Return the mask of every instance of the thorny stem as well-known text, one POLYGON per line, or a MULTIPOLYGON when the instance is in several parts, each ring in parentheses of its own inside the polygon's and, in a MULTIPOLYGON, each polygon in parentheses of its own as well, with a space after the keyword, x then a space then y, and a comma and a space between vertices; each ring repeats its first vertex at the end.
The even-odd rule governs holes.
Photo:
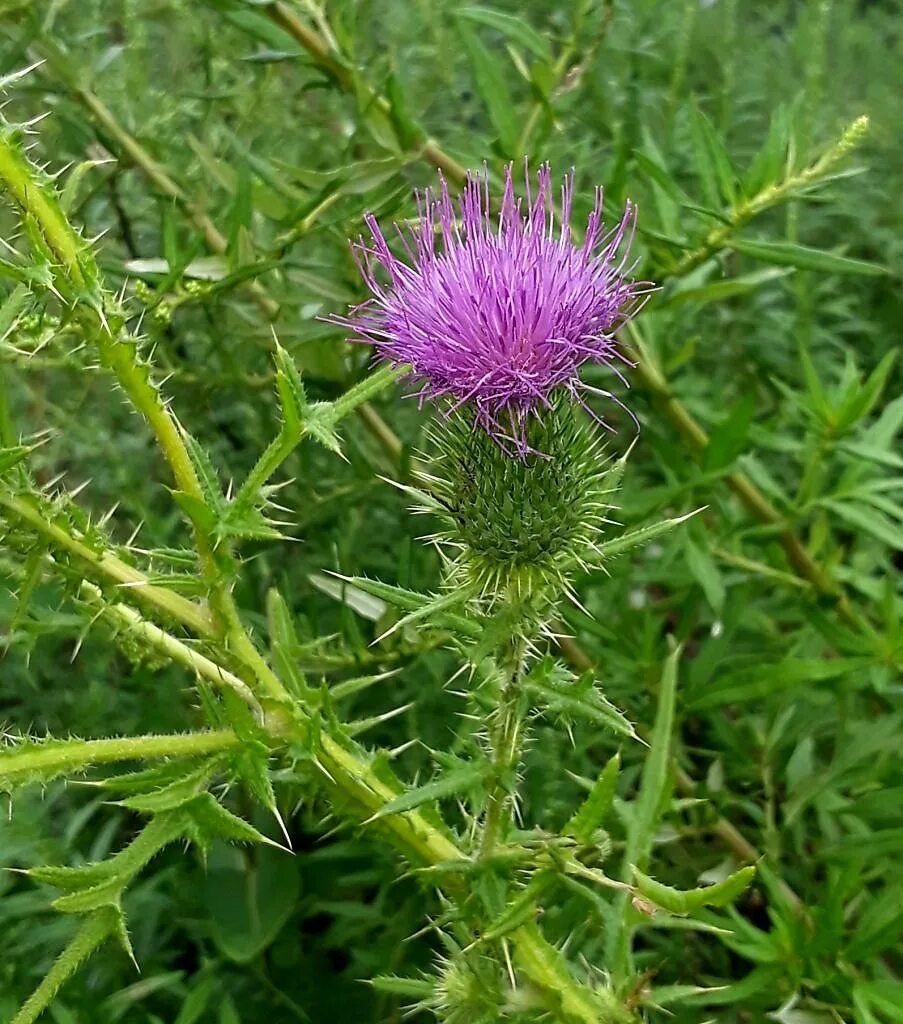
POLYGON ((519 709, 526 643, 518 636, 508 643, 500 660, 503 674, 503 681, 497 705, 490 720, 489 733, 491 755, 487 791, 487 807, 479 851, 480 858, 485 859, 491 856, 504 829, 513 799, 512 786, 512 775, 516 771, 519 754, 521 734, 521 718, 519 709))
POLYGON ((50 520, 31 498, 0 491, 0 507, 5 513, 29 527, 35 534, 46 539, 51 547, 77 557, 95 579, 105 583, 112 583, 122 588, 124 593, 134 594, 140 601, 180 623, 197 635, 208 637, 214 634, 213 622, 205 609, 169 589, 151 584, 145 574, 108 552, 98 552, 83 540, 50 520))
MULTIPOLYGON (((204 502, 204 495, 179 424, 150 378, 150 368, 139 362, 136 343, 126 332, 126 314, 101 290, 100 306, 88 301, 79 301, 75 309, 96 344, 102 363, 112 371, 133 406, 148 422, 169 465, 177 487, 197 501, 204 502)), ((35 219, 48 245, 62 266, 62 274, 77 291, 83 291, 99 279, 90 251, 67 223, 52 193, 35 182, 30 165, 5 135, 0 133, 0 175, 18 205, 35 219)), ((228 584, 224 578, 215 543, 197 521, 193 521, 196 545, 217 630, 239 660, 249 667, 270 697, 285 697, 281 683, 272 684, 271 673, 243 627, 228 584)))
POLYGON ((181 734, 107 738, 103 739, 54 741, 25 748, 14 745, 0 750, 0 777, 7 783, 50 769, 60 774, 83 770, 93 765, 145 759, 200 756, 225 750, 239 745, 240 740, 230 729, 181 734))
POLYGON ((99 604, 110 620, 125 627, 130 634, 143 642, 217 687, 226 687, 235 691, 257 714, 261 716, 261 709, 251 689, 237 676, 154 624, 144 619, 132 608, 122 603, 105 604, 101 590, 87 581, 83 581, 80 588, 83 596, 91 603, 99 604))
MULTIPOLYGON (((108 137, 115 143, 136 168, 143 173, 155 191, 173 201, 202 235, 213 252, 219 255, 227 255, 229 242, 203 210, 132 135, 121 126, 111 111, 95 93, 70 80, 51 47, 46 51, 48 62, 66 83, 76 97, 85 107, 108 137)), ((356 411, 365 427, 396 459, 402 448, 399 441, 368 401, 356 405, 356 411)), ((269 321, 277 320, 281 307, 260 283, 252 280, 242 283, 269 321)), ((457 174, 448 164, 446 168, 450 176, 457 181, 457 174)), ((465 175, 464 169, 460 168, 461 181, 465 175)))

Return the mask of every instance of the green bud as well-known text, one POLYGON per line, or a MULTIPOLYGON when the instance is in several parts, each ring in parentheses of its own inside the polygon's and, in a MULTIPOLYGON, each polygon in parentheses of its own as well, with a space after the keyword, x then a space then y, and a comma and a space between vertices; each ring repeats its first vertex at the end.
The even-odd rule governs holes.
POLYGON ((528 422, 527 439, 534 452, 523 459, 510 456, 483 430, 474 428, 471 415, 462 411, 439 423, 432 430, 432 454, 423 481, 444 523, 436 537, 449 557, 452 581, 475 587, 489 600, 548 605, 560 596, 574 571, 598 564, 597 541, 615 488, 609 475, 615 464, 604 459, 598 431, 573 402, 561 399, 528 422))

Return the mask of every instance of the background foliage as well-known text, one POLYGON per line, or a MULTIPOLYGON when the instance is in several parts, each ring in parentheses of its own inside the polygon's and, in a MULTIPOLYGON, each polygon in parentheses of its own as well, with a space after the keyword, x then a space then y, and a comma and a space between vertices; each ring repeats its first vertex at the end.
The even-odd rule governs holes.
MULTIPOLYGON (((499 167, 524 153, 576 171, 585 209, 599 181, 614 209, 629 195, 640 203, 642 272, 663 285, 626 340, 642 360, 629 400, 644 426, 624 479, 619 520, 628 525, 706 505, 704 515, 577 585, 585 611, 563 610, 574 641, 563 648, 576 667, 595 665, 608 697, 649 728, 669 632, 685 644, 674 733, 673 788, 658 837, 656 876, 687 889, 763 856, 758 884, 717 923, 731 934, 663 928, 644 932, 637 957, 657 986, 724 986, 674 1006, 677 1020, 891 1023, 903 1019, 898 945, 903 922, 900 732, 900 597, 893 559, 901 545, 899 344, 901 243, 900 8, 897 3, 770 2, 495 3, 282 4, 161 0, 35 4, 2 3, 2 69, 45 63, 9 88, 8 119, 51 114, 36 127, 34 158, 62 167, 70 217, 96 236, 104 274, 150 307, 145 320, 175 408, 227 476, 241 481, 274 434, 272 331, 295 360, 311 398, 333 399, 363 374, 368 356, 317 319, 363 297, 345 239, 358 233, 365 208, 387 218, 412 216, 411 187, 432 182, 436 164, 499 167), (783 177, 788 145, 796 172, 813 165, 860 113, 872 121, 867 139, 816 193, 802 184, 746 224, 743 200, 783 177)), ((304 784, 286 777, 294 855, 214 848, 206 864, 174 847, 156 859, 125 900, 141 975, 118 949, 105 948, 66 989, 52 1011, 55 1021, 132 1021, 399 1020, 403 1000, 360 979, 414 972, 432 959, 422 891, 370 837, 339 831, 304 784)), ((382 481, 406 475, 426 418, 395 392, 342 426, 344 461, 307 442, 288 459, 278 500, 296 542, 247 545, 240 607, 262 610, 269 587, 278 585, 301 631, 304 668, 332 682, 391 669, 393 676, 348 698, 343 711, 371 723, 365 741, 397 751, 395 769, 408 780, 430 771, 429 748, 455 752, 467 741, 450 656, 429 634, 397 633, 374 645, 392 615, 380 598, 336 585, 323 570, 365 575, 424 591, 436 587, 438 566, 403 495, 382 481)), ((31 466, 42 484, 61 473, 96 517, 118 505, 109 528, 149 549, 181 543, 177 512, 157 482, 166 476, 144 428, 65 331, 34 315, 0 343, 3 435, 42 437, 31 466)), ((181 670, 122 652, 52 581, 41 581, 22 603, 22 560, 5 550, 0 615, 7 651, 0 667, 0 712, 11 730, 87 736, 184 728, 197 723, 181 670)), ((56 784, 22 793, 0 823, 0 863, 8 867, 99 859, 129 839, 137 819, 90 788, 56 784)), ((621 748, 620 800, 635 791, 645 752, 596 727, 537 723, 527 757, 525 819, 556 830, 598 769, 621 748)), ((73 923, 49 910, 48 890, 7 872, 0 879, 0 1020, 9 1019, 64 943, 73 923)), ((576 933, 590 962, 607 963, 601 920, 575 898, 552 921, 559 934, 576 933)), ((629 445, 630 421, 614 412, 616 450, 629 445)), ((12 238, 15 220, 3 211, 3 237, 12 238)))

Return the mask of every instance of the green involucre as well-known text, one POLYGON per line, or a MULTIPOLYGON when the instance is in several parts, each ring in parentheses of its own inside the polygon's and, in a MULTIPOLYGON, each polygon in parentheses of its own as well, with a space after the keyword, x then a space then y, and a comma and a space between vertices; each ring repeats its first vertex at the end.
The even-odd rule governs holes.
POLYGON ((534 601, 538 598, 557 599, 573 572, 600 563, 597 542, 616 484, 618 464, 605 459, 598 431, 573 402, 560 399, 530 420, 527 439, 535 452, 522 460, 510 456, 462 411, 438 422, 431 432, 432 450, 429 467, 422 479, 444 524, 435 537, 450 556, 452 580, 475 585, 489 599, 534 601))

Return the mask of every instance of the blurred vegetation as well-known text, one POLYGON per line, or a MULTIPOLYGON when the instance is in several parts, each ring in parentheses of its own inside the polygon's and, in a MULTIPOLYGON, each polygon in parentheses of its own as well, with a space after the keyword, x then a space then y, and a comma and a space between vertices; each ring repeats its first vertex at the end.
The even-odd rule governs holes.
MULTIPOLYGON (((173 407, 229 478, 241 481, 278 429, 271 350, 274 330, 315 399, 333 399, 367 372, 368 354, 318 318, 364 298, 345 239, 358 234, 365 209, 389 220, 414 216, 411 190, 487 160, 492 173, 522 154, 576 171, 582 215, 601 182, 613 210, 628 196, 640 203, 639 272, 662 285, 625 340, 640 362, 627 400, 643 424, 624 482, 619 520, 628 525, 706 505, 693 523, 577 585, 583 610, 567 607, 565 652, 577 667, 594 666, 609 698, 650 728, 668 633, 685 643, 675 726, 673 788, 660 832, 657 875, 686 889, 758 860, 760 879, 734 910, 693 928, 644 928, 637 962, 676 1001, 686 985, 708 989, 669 1007, 678 1022, 779 1020, 785 1024, 897 1024, 903 1017, 899 946, 903 926, 899 551, 903 546, 900 366, 903 156, 903 13, 898 2, 631 0, 473 5, 417 0, 381 4, 150 0, 0 3, 0 68, 40 67, 8 86, 7 119, 35 118, 32 158, 62 169, 69 216, 95 237, 106 280, 141 302, 173 407), (772 183, 813 166, 863 113, 870 132, 815 191, 804 180, 758 212, 742 205, 772 183)), ((362 979, 415 973, 436 955, 424 918, 442 913, 376 842, 335 826, 309 785, 285 777, 293 856, 214 849, 206 864, 174 847, 157 858, 125 899, 140 976, 120 950, 105 947, 65 989, 49 1015, 57 1022, 400 1021, 404 1001, 362 979)), ((397 389, 342 425, 345 462, 306 442, 285 463, 278 500, 296 543, 250 543, 238 601, 259 633, 267 590, 277 585, 294 614, 309 675, 333 682, 374 671, 394 674, 346 702, 356 719, 408 707, 367 732, 366 743, 391 749, 404 779, 429 772, 429 749, 459 750, 467 724, 448 680, 457 664, 429 635, 395 634, 376 645, 390 614, 381 600, 333 585, 323 571, 363 574, 423 591, 436 587, 438 565, 402 495, 382 478, 405 479, 427 418, 397 389)), ((0 427, 5 438, 41 436, 31 467, 43 485, 60 474, 95 518, 108 513, 115 538, 150 549, 182 543, 177 511, 158 482, 166 475, 146 431, 84 349, 67 344, 66 327, 35 314, 0 342, 0 427)), ((0 714, 11 731, 96 736, 188 728, 198 722, 182 671, 121 650, 50 581, 40 580, 21 607, 22 564, 0 549, 0 626, 7 649, 0 666, 0 714)), ((0 865, 66 864, 101 858, 135 833, 135 816, 86 787, 57 784, 20 794, 0 821, 0 865)), ((69 936, 73 923, 49 909, 49 891, 7 871, 0 878, 0 1020, 10 1019, 69 936)), ((585 724, 570 731, 537 723, 527 758, 525 819, 554 830, 620 743, 585 724)), ((589 964, 607 965, 604 920, 575 897, 546 912, 552 935, 574 936, 589 964)), ((624 745, 620 798, 636 789, 644 750, 624 745)), ((633 435, 626 415, 613 411, 613 449, 623 452, 633 435)), ((11 240, 17 222, 4 208, 0 233, 11 240)))

